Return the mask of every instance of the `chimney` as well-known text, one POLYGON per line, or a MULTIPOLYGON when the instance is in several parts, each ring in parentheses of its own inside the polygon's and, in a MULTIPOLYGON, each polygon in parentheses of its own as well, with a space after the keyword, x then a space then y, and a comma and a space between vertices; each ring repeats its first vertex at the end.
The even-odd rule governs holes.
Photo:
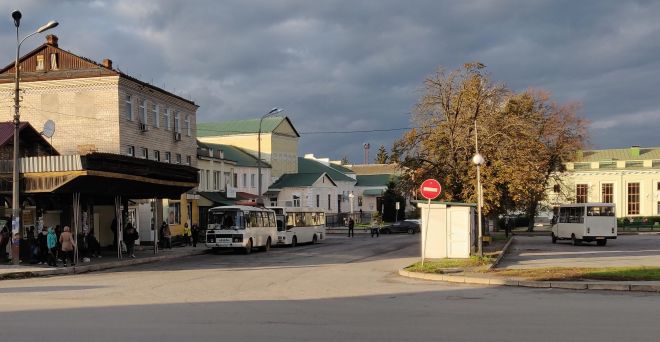
POLYGON ((112 69, 112 60, 106 58, 106 59, 103 60, 102 64, 105 68, 110 69, 112 69))
POLYGON ((639 157, 640 155, 640 146, 636 145, 632 145, 630 149, 630 153, 632 157, 639 157))
POLYGON ((56 47, 58 47, 58 38, 56 35, 50 34, 46 36, 46 43, 49 45, 56 47))

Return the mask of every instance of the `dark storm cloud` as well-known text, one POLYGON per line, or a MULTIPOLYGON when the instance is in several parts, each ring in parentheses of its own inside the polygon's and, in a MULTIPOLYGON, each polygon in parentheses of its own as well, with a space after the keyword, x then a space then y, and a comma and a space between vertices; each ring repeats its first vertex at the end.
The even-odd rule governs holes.
MULTIPOLYGON (((480 61, 487 65, 493 78, 518 91, 531 87, 549 89, 559 102, 582 101, 582 115, 590 119, 593 147, 614 147, 630 145, 660 146, 656 130, 660 115, 656 91, 659 87, 660 55, 660 4, 649 1, 386 1, 99 1, 16 1, 0 3, 0 12, 8 15, 0 41, 5 46, 0 55, 7 64, 13 57, 13 28, 9 13, 19 7, 24 13, 24 33, 53 17, 62 23, 56 30, 62 47, 96 60, 110 57, 121 70, 198 102, 200 122, 257 117, 274 106, 282 106, 301 132, 378 129, 409 126, 409 116, 424 78, 441 65, 453 69, 468 61, 480 61)), ((389 146, 402 133, 398 132, 340 135, 303 135, 300 151, 338 159, 347 154, 352 161, 362 161, 362 143, 371 142, 373 156, 380 143, 389 146)), ((22 50, 27 51, 41 43, 37 37, 22 50)))

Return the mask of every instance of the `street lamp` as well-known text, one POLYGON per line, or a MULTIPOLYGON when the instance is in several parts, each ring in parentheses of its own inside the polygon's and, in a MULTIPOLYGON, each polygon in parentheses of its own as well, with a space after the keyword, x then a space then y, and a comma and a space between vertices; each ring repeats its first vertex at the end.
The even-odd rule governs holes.
POLYGON ((275 107, 267 113, 261 117, 259 122, 258 141, 258 200, 259 204, 263 204, 262 193, 262 186, 261 165, 262 161, 261 156, 261 141, 262 123, 265 118, 272 116, 278 113, 282 112, 282 109, 275 107))
POLYGON ((482 215, 481 211, 483 203, 482 193, 482 189, 480 177, 480 167, 485 161, 482 155, 479 153, 478 146, 477 123, 475 118, 474 126, 475 124, 475 154, 472 159, 472 162, 476 165, 477 169, 477 190, 478 202, 477 206, 478 216, 478 255, 483 257, 483 240, 482 219, 482 215))
POLYGON ((13 264, 18 265, 20 260, 19 249, 18 245, 20 241, 16 241, 15 237, 20 237, 20 218, 19 195, 19 165, 18 161, 19 155, 19 137, 20 115, 19 90, 19 81, 20 77, 19 60, 20 48, 23 42, 28 38, 34 35, 58 26, 58 22, 54 21, 50 21, 46 24, 40 27, 34 32, 19 40, 19 28, 22 15, 20 11, 17 10, 12 12, 12 16, 16 29, 16 40, 17 46, 16 50, 15 69, 14 109, 15 109, 14 120, 14 127, 13 164, 12 197, 12 244, 17 246, 12 248, 12 256, 13 264))

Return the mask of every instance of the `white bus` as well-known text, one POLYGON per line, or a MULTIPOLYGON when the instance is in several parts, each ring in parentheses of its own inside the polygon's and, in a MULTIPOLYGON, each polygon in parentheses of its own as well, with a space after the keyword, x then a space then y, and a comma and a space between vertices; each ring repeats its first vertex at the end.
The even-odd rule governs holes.
POLYGON ((206 246, 215 250, 222 249, 237 249, 241 250, 246 254, 251 253, 252 249, 256 247, 268 252, 273 242, 277 240, 277 228, 275 214, 272 210, 262 208, 246 206, 224 206, 209 209, 207 232, 206 233, 206 246))
POLYGON ((277 245, 285 245, 293 247, 300 243, 316 243, 325 239, 326 232, 325 227, 325 213, 321 208, 299 207, 269 207, 276 212, 278 233, 277 245))
POLYGON ((617 222, 615 212, 615 205, 610 203, 580 203, 578 204, 570 204, 560 205, 559 210, 559 214, 552 226, 552 241, 554 244, 558 240, 564 240, 571 239, 574 245, 581 245, 583 241, 586 242, 596 241, 598 246, 605 246, 608 239, 617 239, 617 222))

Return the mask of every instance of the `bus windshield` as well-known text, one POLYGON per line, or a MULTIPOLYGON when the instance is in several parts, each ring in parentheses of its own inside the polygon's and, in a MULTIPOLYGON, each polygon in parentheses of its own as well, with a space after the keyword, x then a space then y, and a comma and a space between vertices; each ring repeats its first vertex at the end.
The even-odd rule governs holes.
POLYGON ((243 223, 243 216, 242 212, 238 211, 213 211, 209 213, 209 224, 215 224, 220 225, 220 229, 243 229, 245 225, 243 223))

